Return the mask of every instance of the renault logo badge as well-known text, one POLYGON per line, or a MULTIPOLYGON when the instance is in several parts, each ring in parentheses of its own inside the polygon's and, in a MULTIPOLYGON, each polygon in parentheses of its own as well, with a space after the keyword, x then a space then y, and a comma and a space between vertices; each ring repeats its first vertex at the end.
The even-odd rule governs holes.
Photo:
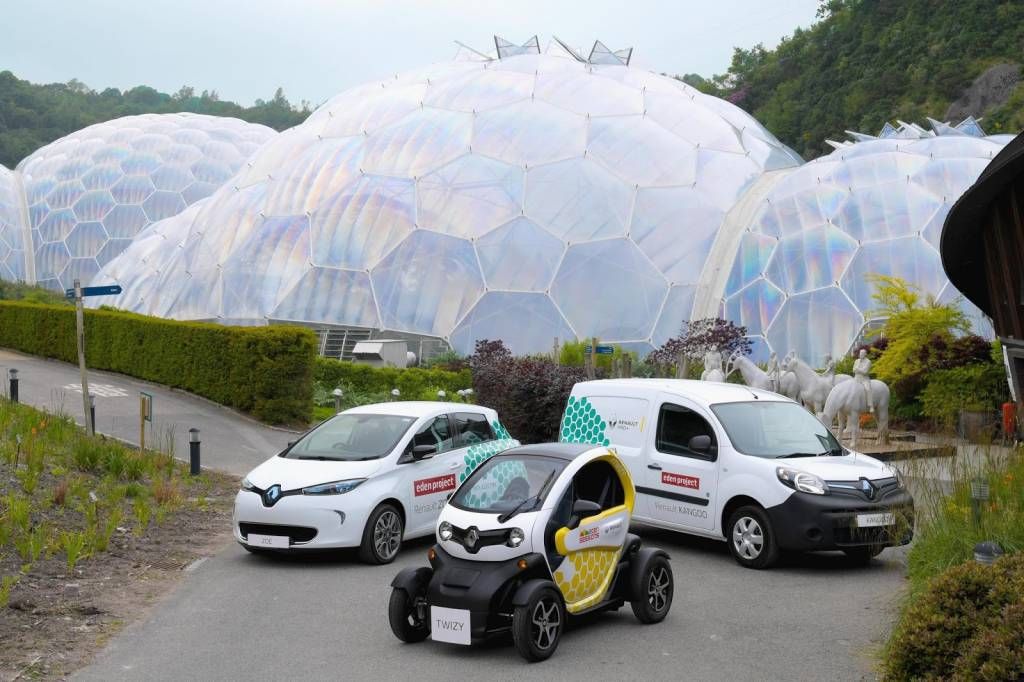
POLYGON ((873 483, 869 480, 865 478, 860 478, 860 484, 861 490, 865 495, 869 499, 874 499, 876 493, 876 489, 873 483))
POLYGON ((465 546, 467 550, 471 552, 475 551, 477 543, 479 540, 479 531, 474 527, 470 527, 465 534, 465 546))
POLYGON ((272 506, 279 500, 282 495, 281 486, 276 484, 267 489, 264 494, 264 504, 268 507, 272 506))

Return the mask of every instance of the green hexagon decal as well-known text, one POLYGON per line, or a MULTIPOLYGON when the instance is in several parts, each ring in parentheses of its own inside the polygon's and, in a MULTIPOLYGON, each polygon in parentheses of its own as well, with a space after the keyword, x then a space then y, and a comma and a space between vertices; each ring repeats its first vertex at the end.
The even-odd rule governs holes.
POLYGON ((609 446, 610 442, 605 433, 606 425, 605 421, 586 397, 581 398, 569 397, 560 428, 560 441, 570 443, 582 443, 609 446))

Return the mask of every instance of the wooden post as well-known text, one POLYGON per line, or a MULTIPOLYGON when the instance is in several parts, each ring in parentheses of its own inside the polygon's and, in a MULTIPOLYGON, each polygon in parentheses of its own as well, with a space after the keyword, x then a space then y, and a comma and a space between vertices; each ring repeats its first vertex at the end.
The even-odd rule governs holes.
POLYGON ((146 398, 140 394, 140 434, 139 441, 140 453, 144 455, 145 449, 145 425, 147 412, 146 407, 146 398))
POLYGON ((560 348, 559 337, 555 336, 553 343, 553 359, 556 364, 560 364, 560 348))
POLYGON ((591 340, 590 369, 589 379, 596 379, 596 366, 597 354, 598 338, 594 336, 591 340))
POLYGON ((73 283, 76 308, 76 328, 77 350, 82 388, 83 406, 87 433, 95 435, 95 426, 92 419, 92 412, 90 408, 89 394, 85 355, 85 338, 82 288, 79 280, 75 279, 73 283))
POLYGON ((623 357, 624 365, 624 376, 627 378, 632 378, 632 358, 630 354, 626 353, 623 357))

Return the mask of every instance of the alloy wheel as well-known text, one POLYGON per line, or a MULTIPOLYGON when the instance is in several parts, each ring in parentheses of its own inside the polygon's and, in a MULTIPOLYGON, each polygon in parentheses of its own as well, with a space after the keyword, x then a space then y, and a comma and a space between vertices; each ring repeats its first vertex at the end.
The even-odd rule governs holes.
POLYGON ((532 631, 534 642, 539 649, 546 650, 553 645, 561 622, 561 618, 557 602, 552 598, 544 598, 539 601, 534 609, 532 617, 532 631))
POLYGON ((655 571, 651 573, 648 583, 648 602, 654 611, 659 613, 666 608, 668 601, 668 592, 671 580, 667 570, 663 565, 655 571))
POLYGON ((374 527, 374 548, 379 557, 384 560, 391 560, 397 553, 401 543, 401 521, 397 513, 387 509, 378 518, 374 527))

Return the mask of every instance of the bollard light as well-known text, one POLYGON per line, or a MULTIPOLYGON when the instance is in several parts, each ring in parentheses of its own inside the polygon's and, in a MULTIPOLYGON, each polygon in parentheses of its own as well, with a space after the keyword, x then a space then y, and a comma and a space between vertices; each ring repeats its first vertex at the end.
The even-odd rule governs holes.
POLYGON ((336 412, 341 410, 341 404, 343 396, 343 392, 340 387, 335 389, 331 392, 334 398, 334 404, 336 412))
POLYGON ((1004 552, 998 543, 991 541, 985 541, 975 545, 974 550, 974 558, 978 563, 987 564, 993 564, 1004 552))
POLYGON ((19 402, 19 387, 18 370, 14 368, 10 368, 8 372, 9 380, 9 392, 10 400, 15 403, 19 402))
POLYGON ((446 392, 443 390, 439 390, 437 393, 439 400, 445 400, 446 396, 446 392))
POLYGON ((200 447, 201 443, 200 438, 200 430, 194 427, 189 429, 189 448, 190 474, 194 476, 200 474, 200 447))
POLYGON ((392 397, 397 399, 401 394, 398 388, 394 388, 391 392, 392 397))
POLYGON ((988 500, 990 492, 988 480, 982 476, 978 476, 971 480, 971 502, 973 519, 976 526, 980 525, 981 521, 981 510, 984 502, 988 500))
POLYGON ((89 407, 90 413, 90 419, 92 430, 92 435, 95 435, 96 431, 96 404, 95 395, 90 392, 88 396, 89 407))

